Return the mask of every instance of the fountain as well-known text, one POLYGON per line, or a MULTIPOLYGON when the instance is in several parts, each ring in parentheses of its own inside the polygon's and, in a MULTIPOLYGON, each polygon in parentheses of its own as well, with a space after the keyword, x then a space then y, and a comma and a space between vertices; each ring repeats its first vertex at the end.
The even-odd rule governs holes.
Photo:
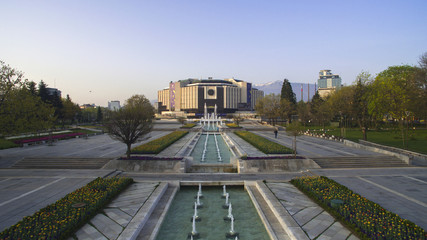
POLYGON ((188 238, 192 239, 197 238, 199 238, 200 234, 196 231, 196 219, 197 218, 193 217, 192 224, 192 231, 188 234, 188 238))
POLYGON ((228 240, 243 239, 269 240, 270 238, 257 212, 253 206, 251 199, 242 186, 227 186, 226 190, 232 198, 240 200, 233 203, 232 207, 228 206, 228 210, 233 216, 233 223, 231 223, 231 217, 229 221, 224 221, 224 217, 228 216, 227 212, 220 210, 225 201, 220 197, 223 193, 223 186, 216 186, 209 187, 203 186, 203 209, 194 210, 196 204, 187 204, 190 202, 195 202, 194 198, 195 194, 198 190, 198 186, 185 186, 181 185, 180 189, 175 196, 171 204, 158 233, 156 239, 160 240, 167 239, 194 239, 215 240, 227 238, 228 240), (193 221, 194 214, 203 220, 198 221, 197 218, 193 221), (191 225, 187 220, 191 218, 191 225), (193 232, 199 234, 193 236, 193 232))
POLYGON ((231 221, 231 218, 235 218, 234 217, 232 214, 232 205, 230 202, 228 210, 228 214, 225 218, 224 216, 224 221, 231 221))
POLYGON ((224 209, 228 209, 230 204, 229 201, 229 193, 226 193, 226 199, 225 197, 226 200, 224 205, 223 206, 224 209))
POLYGON ((225 198, 227 194, 226 189, 226 185, 223 185, 223 191, 222 198, 225 198))
POLYGON ((202 208, 203 207, 203 203, 200 202, 200 196, 198 192, 197 197, 196 204, 197 208, 202 208))
POLYGON ((231 220, 230 231, 226 233, 226 238, 234 238, 239 236, 239 233, 234 231, 234 218, 235 217, 231 216, 231 220))
POLYGON ((204 130, 209 131, 216 131, 218 130, 218 126, 220 126, 222 125, 222 121, 221 117, 218 117, 217 112, 217 106, 215 103, 214 112, 210 114, 207 111, 207 106, 205 102, 204 109, 204 116, 200 119, 200 123, 203 127, 204 130), (212 123, 212 128, 211 126, 212 123))
POLYGON ((201 199, 203 197, 201 183, 199 183, 199 188, 197 194, 201 199))

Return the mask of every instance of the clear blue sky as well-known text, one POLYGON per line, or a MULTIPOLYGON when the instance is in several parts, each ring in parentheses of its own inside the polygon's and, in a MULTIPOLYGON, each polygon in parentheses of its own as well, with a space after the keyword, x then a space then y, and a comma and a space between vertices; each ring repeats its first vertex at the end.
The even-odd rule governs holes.
POLYGON ((255 83, 265 83, 287 78, 292 82, 315 83, 320 69, 331 69, 334 74, 340 74, 344 84, 350 85, 362 70, 375 74, 384 70, 389 66, 405 64, 417 65, 419 56, 427 51, 427 0, 378 1, 374 0, 344 1, 260 1, 241 0, 207 1, 202 0, 98 1, 62 0, 42 1, 4 1, 0 5, 2 20, 0 35, 0 59, 11 66, 24 72, 27 78, 37 82, 43 80, 51 87, 55 86, 79 104, 90 103, 105 106, 110 99, 123 101, 134 94, 143 94, 150 99, 157 99, 157 90, 167 87, 169 82, 189 78, 228 78, 233 77, 255 83))

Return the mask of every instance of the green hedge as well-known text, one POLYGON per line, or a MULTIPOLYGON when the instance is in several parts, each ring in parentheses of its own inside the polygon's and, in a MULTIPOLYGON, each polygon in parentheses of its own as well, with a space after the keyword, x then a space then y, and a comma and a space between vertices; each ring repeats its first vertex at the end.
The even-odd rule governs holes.
POLYGON ((230 128, 241 128, 241 127, 234 123, 226 123, 226 126, 230 128))
POLYGON ((21 239, 66 239, 72 235, 76 231, 85 224, 116 196, 130 184, 134 181, 130 178, 115 178, 97 178, 81 188, 69 193, 65 197, 33 214, 24 218, 19 222, 0 233, 0 239, 4 240, 21 239))
POLYGON ((234 133, 261 151, 266 154, 290 154, 294 152, 290 149, 284 146, 274 142, 260 136, 247 131, 235 131, 234 133))
POLYGON ((157 154, 159 153, 172 144, 187 134, 188 134, 188 131, 175 131, 167 135, 154 140, 134 148, 131 151, 131 153, 136 154, 157 154))
POLYGON ((189 123, 187 124, 186 124, 180 128, 192 128, 197 125, 194 123, 189 123))
POLYGON ((303 177, 294 179, 290 182, 307 195, 345 225, 351 229, 362 239, 427 239, 427 233, 420 227, 408 220, 403 219, 396 214, 386 210, 379 205, 365 198, 332 180, 325 177, 303 177), (332 207, 331 200, 338 199, 344 202, 337 207, 332 207))

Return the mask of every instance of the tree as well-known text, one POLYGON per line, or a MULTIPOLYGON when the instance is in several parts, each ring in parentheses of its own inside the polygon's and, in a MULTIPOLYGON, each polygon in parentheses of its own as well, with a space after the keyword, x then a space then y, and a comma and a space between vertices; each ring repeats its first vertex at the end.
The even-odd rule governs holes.
POLYGON ((284 79, 282 86, 281 93, 281 99, 287 99, 294 107, 296 104, 296 96, 292 89, 292 87, 288 79, 284 79))
POLYGON ((303 124, 304 126, 309 123, 311 119, 310 109, 310 105, 311 104, 303 102, 302 100, 297 103, 297 113, 300 120, 303 124))
POLYGON ((62 100, 63 104, 63 109, 62 107, 63 114, 62 112, 63 120, 65 121, 71 123, 69 124, 73 124, 78 115, 81 111, 78 105, 72 102, 71 98, 67 94, 67 98, 62 100))
POLYGON ((296 137, 301 135, 303 130, 304 130, 300 123, 298 121, 294 121, 286 127, 286 131, 289 135, 294 136, 293 146, 294 154, 295 159, 296 157, 297 149, 296 145, 297 141, 296 137))
POLYGON ((288 123, 290 123, 292 114, 295 112, 295 105, 287 99, 286 98, 282 98, 280 101, 279 106, 279 110, 280 118, 283 120, 288 120, 288 123))
POLYGON ((187 119, 185 117, 181 116, 180 116, 176 118, 178 119, 176 120, 180 123, 182 124, 180 125, 184 125, 187 119))
POLYGON ((23 79, 23 74, 22 72, 12 68, 0 60, 1 67, 0 72, 0 134, 11 134, 43 130, 50 128, 54 120, 53 109, 48 105, 42 102, 41 99, 33 94, 30 83, 26 80, 23 79))
POLYGON ((126 152, 127 158, 130 158, 131 149, 131 145, 139 140, 143 136, 151 131, 152 127, 152 121, 154 117, 154 109, 147 98, 142 95, 135 95, 128 99, 123 107, 117 111, 111 112, 110 118, 107 121, 105 125, 110 136, 115 139, 119 140, 127 145, 127 150, 126 152))
POLYGON ((233 120, 236 125, 239 126, 240 122, 242 122, 244 120, 240 113, 238 114, 233 114, 233 120))
POLYGON ((262 116, 267 119, 268 119, 269 123, 275 125, 276 121, 276 120, 280 115, 280 96, 275 94, 268 94, 262 98, 257 101, 255 108, 256 112, 261 116, 262 116))
POLYGON ((99 105, 97 108, 97 116, 96 121, 98 122, 102 122, 103 120, 103 114, 102 109, 99 105))
POLYGON ((403 146, 405 147, 406 132, 404 124, 412 113, 416 111, 417 104, 414 104, 417 98, 419 89, 416 86, 416 80, 418 69, 415 67, 404 65, 402 66, 392 66, 380 73, 378 75, 372 85, 372 89, 370 93, 368 108, 369 113, 378 119, 382 119, 386 114, 394 119, 398 120, 402 135, 403 146))
POLYGON ((26 82, 27 81, 23 79, 23 74, 22 72, 12 68, 8 65, 7 65, 2 61, 0 61, 1 68, 0 71, 0 108, 2 108, 4 103, 8 98, 12 90, 20 89, 26 82))
POLYGON ((353 108, 355 117, 362 132, 363 140, 367 141, 367 132, 371 118, 368 111, 369 91, 369 84, 373 82, 373 78, 371 76, 368 72, 361 72, 356 79, 356 86, 354 90, 353 101, 353 108))
POLYGON ((49 105, 45 103, 37 96, 32 95, 28 89, 24 88, 20 89, 15 89, 10 92, 7 100, 0 110, 0 124, 1 128, 0 132, 3 134, 13 134, 27 132, 33 132, 45 130, 51 128, 55 119, 54 114, 54 109, 49 105))

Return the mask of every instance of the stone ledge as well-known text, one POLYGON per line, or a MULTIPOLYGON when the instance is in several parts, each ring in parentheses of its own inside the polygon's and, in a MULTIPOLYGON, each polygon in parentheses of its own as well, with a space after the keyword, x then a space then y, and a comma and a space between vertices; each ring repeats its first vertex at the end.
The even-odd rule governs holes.
POLYGON ((262 181, 257 181, 256 186, 258 190, 264 198, 266 202, 282 226, 286 231, 291 239, 298 240, 309 240, 308 236, 305 233, 292 217, 282 205, 279 201, 274 195, 266 186, 262 181))
POLYGON ((132 240, 136 239, 138 235, 149 218, 154 209, 168 187, 168 183, 162 182, 154 191, 127 226, 117 239, 120 240, 132 240))

